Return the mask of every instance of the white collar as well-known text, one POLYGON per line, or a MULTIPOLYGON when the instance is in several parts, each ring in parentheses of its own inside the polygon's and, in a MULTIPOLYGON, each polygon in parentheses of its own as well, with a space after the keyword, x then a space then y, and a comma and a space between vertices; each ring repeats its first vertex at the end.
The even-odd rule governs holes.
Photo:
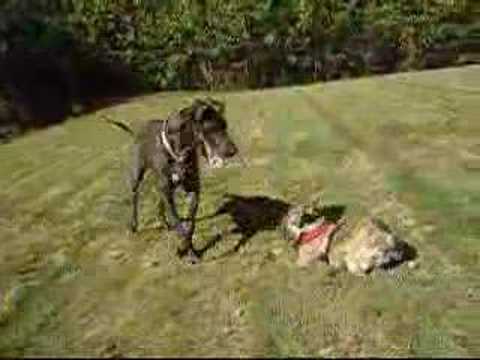
POLYGON ((161 132, 161 139, 164 146, 164 147, 172 158, 177 162, 181 162, 184 160, 183 156, 177 155, 174 151, 167 137, 168 129, 168 120, 164 120, 163 128, 161 132))

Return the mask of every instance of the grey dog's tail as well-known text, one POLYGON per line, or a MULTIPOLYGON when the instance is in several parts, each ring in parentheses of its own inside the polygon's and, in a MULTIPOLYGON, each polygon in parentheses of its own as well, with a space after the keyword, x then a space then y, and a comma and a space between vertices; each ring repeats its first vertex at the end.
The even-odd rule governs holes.
POLYGON ((135 134, 133 130, 125 124, 104 115, 102 117, 105 121, 114 125, 120 128, 131 135, 134 136, 135 134))

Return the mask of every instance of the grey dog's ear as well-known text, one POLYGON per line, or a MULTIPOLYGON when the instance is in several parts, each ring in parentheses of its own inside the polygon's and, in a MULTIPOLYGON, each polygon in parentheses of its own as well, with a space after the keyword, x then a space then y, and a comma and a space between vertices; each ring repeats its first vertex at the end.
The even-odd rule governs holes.
POLYGON ((205 100, 220 114, 223 115, 225 111, 225 103, 221 101, 209 97, 205 100))
POLYGON ((212 98, 208 97, 205 99, 196 99, 191 107, 194 109, 194 119, 197 121, 201 121, 204 116, 206 111, 214 111, 222 115, 224 114, 225 110, 225 104, 222 102, 212 98))
POLYGON ((201 121, 204 117, 205 112, 209 109, 209 106, 208 105, 204 103, 197 102, 192 106, 193 110, 194 120, 197 121, 201 121))

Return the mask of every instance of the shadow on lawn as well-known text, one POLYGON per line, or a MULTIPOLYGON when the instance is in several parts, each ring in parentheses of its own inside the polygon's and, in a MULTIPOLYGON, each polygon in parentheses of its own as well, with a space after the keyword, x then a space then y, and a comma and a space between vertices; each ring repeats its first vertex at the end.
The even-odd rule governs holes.
MULTIPOLYGON (((229 215, 234 225, 232 229, 227 232, 230 234, 240 234, 240 239, 231 251, 227 255, 237 252, 254 236, 259 232, 276 230, 281 225, 282 221, 293 205, 282 200, 259 195, 255 196, 243 196, 232 194, 227 194, 224 201, 220 206, 215 213, 211 214, 197 220, 199 221, 210 219, 225 215, 229 215)), ((333 205, 321 208, 316 216, 322 216, 331 221, 336 221, 343 216, 345 210, 345 206, 337 205, 333 205)), ((198 251, 202 255, 223 239, 220 234, 211 239, 206 246, 198 251)))

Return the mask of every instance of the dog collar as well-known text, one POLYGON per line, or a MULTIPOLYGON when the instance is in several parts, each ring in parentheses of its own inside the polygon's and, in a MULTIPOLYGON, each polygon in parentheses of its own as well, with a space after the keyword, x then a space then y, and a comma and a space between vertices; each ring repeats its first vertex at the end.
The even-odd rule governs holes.
POLYGON ((163 124, 163 128, 161 132, 161 139, 164 147, 172 158, 177 162, 183 162, 184 159, 183 156, 176 155, 167 137, 168 127, 168 120, 165 120, 163 124))
MULTIPOLYGON (((163 124, 163 128, 161 132, 161 140, 164 147, 167 151, 170 156, 177 162, 182 162, 185 160, 185 156, 181 155, 177 155, 173 149, 169 141, 167 136, 168 132, 168 120, 165 120, 163 124)), ((204 146, 207 152, 207 157, 210 158, 211 156, 211 151, 210 147, 205 139, 202 134, 200 137, 200 141, 204 146)), ((194 143, 193 149, 196 145, 194 143)))
POLYGON ((328 235, 338 226, 335 224, 329 223, 325 223, 320 225, 319 225, 308 231, 302 232, 299 237, 298 241, 300 244, 304 244, 309 243, 318 238, 324 236, 328 235))

